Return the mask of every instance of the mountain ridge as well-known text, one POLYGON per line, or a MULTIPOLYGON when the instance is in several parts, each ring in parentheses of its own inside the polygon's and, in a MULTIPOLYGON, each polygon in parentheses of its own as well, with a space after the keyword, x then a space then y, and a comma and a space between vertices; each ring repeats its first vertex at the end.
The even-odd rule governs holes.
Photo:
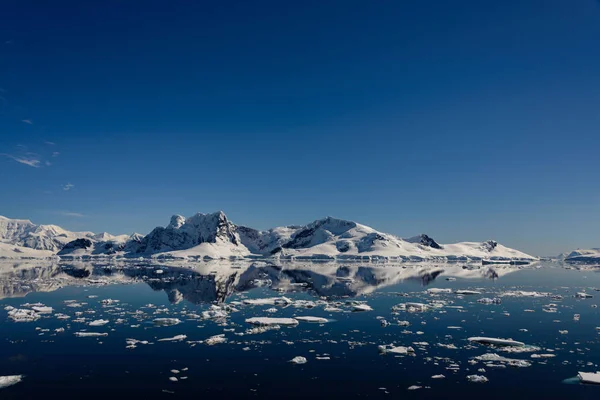
MULTIPOLYGON (((536 260, 533 256, 504 246, 492 240, 481 242, 464 242, 452 244, 440 244, 425 233, 406 239, 382 232, 356 222, 327 216, 304 225, 293 225, 262 230, 233 224, 222 210, 209 214, 197 213, 187 218, 176 214, 171 217, 167 225, 156 227, 146 235, 137 234, 116 236, 106 233, 94 234, 90 232, 70 232, 53 225, 36 225, 28 220, 13 220, 0 216, 0 243, 38 250, 50 251, 62 258, 91 258, 95 257, 211 259, 238 258, 325 259, 354 260, 437 260, 441 261, 490 259, 507 260, 536 260)), ((18 254, 19 248, 15 247, 11 253, 12 257, 18 254)))

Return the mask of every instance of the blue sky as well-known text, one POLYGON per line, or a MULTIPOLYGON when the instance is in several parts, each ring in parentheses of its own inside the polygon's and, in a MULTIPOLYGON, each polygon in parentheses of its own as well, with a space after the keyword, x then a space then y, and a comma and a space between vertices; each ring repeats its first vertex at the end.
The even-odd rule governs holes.
POLYGON ((260 228, 307 222, 328 215, 357 221, 403 237, 425 232, 442 242, 495 239, 509 246, 540 255, 600 245, 600 2, 595 0, 433 1, 306 1, 134 2, 28 1, 2 1, 0 33, 0 214, 15 218, 28 218, 37 223, 53 223, 75 230, 146 233, 156 225, 167 225, 170 215, 224 210, 232 221, 260 228))

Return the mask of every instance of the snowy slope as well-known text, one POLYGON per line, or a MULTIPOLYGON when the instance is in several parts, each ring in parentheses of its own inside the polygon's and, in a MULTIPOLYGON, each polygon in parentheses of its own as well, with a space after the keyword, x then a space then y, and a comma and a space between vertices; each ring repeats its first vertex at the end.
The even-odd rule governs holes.
POLYGON ((7 243, 0 242, 0 259, 25 259, 29 258, 42 259, 55 257, 55 255, 52 251, 46 250, 39 250, 16 245, 7 243))
POLYGON ((571 262, 594 263, 600 263, 600 248, 594 248, 590 249, 580 249, 573 251, 566 256, 565 259, 566 262, 571 262))

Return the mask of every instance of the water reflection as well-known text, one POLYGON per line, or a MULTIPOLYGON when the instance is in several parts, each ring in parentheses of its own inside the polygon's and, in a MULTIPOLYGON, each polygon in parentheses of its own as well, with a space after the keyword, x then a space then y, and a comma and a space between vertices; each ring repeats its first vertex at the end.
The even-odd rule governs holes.
POLYGON ((195 304, 224 302, 233 293, 246 291, 259 286, 266 286, 283 293, 295 291, 306 291, 314 295, 330 298, 351 297, 370 293, 382 288, 402 282, 413 282, 417 285, 426 286, 441 277, 457 277, 469 279, 480 278, 495 279, 523 268, 518 266, 491 266, 444 264, 352 265, 333 263, 290 263, 278 264, 262 262, 215 262, 192 264, 119 263, 115 264, 90 262, 52 263, 43 264, 30 262, 20 263, 0 263, 0 298, 22 297, 32 292, 50 292, 69 285, 100 285, 144 282, 156 291, 165 291, 171 304, 185 300, 195 304))

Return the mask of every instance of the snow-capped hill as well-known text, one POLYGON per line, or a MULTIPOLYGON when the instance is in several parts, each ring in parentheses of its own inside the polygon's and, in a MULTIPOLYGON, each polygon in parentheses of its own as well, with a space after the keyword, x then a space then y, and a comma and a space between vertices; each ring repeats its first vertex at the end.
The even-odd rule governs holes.
POLYGON ((422 245, 425 246, 437 249, 442 249, 442 247, 432 238, 425 234, 421 234, 404 240, 410 243, 417 243, 422 245))
POLYGON ((55 253, 61 249, 64 245, 73 240, 80 238, 93 236, 92 232, 71 232, 55 225, 36 225, 28 220, 11 219, 4 217, 0 217, 0 241, 6 243, 38 250, 48 250, 55 253))
MULTIPOLYGON (((157 227, 140 241, 139 246, 135 252, 139 254, 148 254, 169 252, 190 249, 205 243, 220 245, 217 247, 243 247, 234 225, 229 221, 224 213, 220 211, 212 214, 206 214, 198 213, 188 218, 176 215, 172 217, 170 223, 165 227, 157 227)), ((244 247, 242 252, 248 252, 244 247)))
POLYGON ((579 249, 571 252, 563 259, 567 262, 592 263, 600 263, 600 248, 594 248, 590 249, 579 249))

